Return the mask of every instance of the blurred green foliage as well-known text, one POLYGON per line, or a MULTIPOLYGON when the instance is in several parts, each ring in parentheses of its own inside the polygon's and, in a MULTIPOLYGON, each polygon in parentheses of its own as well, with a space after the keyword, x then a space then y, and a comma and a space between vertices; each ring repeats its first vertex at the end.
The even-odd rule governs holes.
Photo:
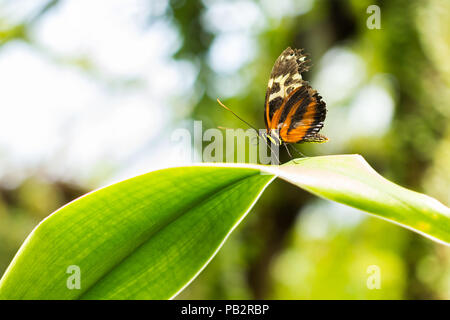
MULTIPOLYGON (((277 1, 232 1, 228 6, 237 6, 243 2, 249 3, 260 15, 247 27, 231 26, 224 21, 211 21, 205 18, 212 7, 224 2, 208 0, 171 0, 163 12, 149 13, 149 24, 159 20, 169 21, 177 30, 181 43, 172 58, 193 63, 198 73, 191 95, 182 101, 174 99, 173 109, 186 100, 190 103, 190 118, 204 120, 204 127, 243 127, 242 123, 216 105, 217 96, 244 118, 262 127, 265 88, 273 62, 282 50, 289 46, 303 48, 312 55, 313 68, 305 77, 324 97, 329 111, 323 132, 331 139, 327 144, 300 146, 307 155, 361 153, 376 170, 394 182, 437 198, 446 205, 450 204, 450 59, 450 4, 447 0, 343 1, 336 0, 280 1, 285 10, 277 11, 277 1), (251 43, 250 58, 238 69, 228 73, 215 70, 210 60, 211 52, 222 36, 232 34, 245 35, 251 43), (387 129, 368 132, 352 125, 365 111, 374 114, 373 123, 380 117, 387 117, 387 129), (394 103, 390 119, 382 108, 379 113, 368 110, 373 104, 365 93, 375 88, 394 103), (381 29, 368 30, 366 8, 375 3, 381 8, 381 29), (356 72, 348 79, 345 74, 354 65, 356 72), (340 95, 333 94, 333 88, 340 90, 340 95)), ((276 181, 206 269, 179 297, 194 299, 246 299, 261 298, 300 299, 450 299, 450 249, 394 225, 371 217, 360 218, 352 209, 331 205, 281 181, 276 181), (381 290, 368 290, 366 268, 377 264, 381 270, 381 290)), ((23 240, 34 225, 54 209, 86 191, 87 187, 77 187, 32 176, 13 188, 0 186, 0 273, 4 270, 23 240)), ((41 20, 57 1, 50 1, 38 15, 22 23, 11 25, 3 23, 0 6, 0 47, 8 41, 27 41, 34 45, 28 36, 34 21, 41 20)), ((185 119, 186 114, 180 114, 178 121, 185 119)))

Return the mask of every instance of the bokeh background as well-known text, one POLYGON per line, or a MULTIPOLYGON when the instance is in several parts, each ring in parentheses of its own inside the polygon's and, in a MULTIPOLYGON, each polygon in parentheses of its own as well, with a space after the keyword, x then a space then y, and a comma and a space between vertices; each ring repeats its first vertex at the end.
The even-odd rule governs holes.
MULTIPOLYGON (((256 0, 215 1, 211 0, 84 0, 0 0, 0 270, 2 274, 27 235, 37 223, 58 207, 90 190, 118 180, 162 167, 187 162, 174 156, 171 135, 178 127, 192 130, 193 120, 203 120, 203 129, 221 126, 236 128, 245 126, 218 106, 215 100, 218 96, 243 117, 259 127, 263 127, 263 103, 269 74, 276 57, 288 46, 302 48, 311 54, 313 68, 304 76, 323 96, 329 111, 323 132, 331 139, 327 144, 299 146, 308 155, 359 153, 380 173, 394 182, 437 198, 447 206, 450 202, 450 2, 445 0, 392 1, 256 0), (381 29, 367 29, 367 7, 374 4, 381 8, 381 29)), ((450 249, 393 224, 369 216, 357 210, 317 198, 282 181, 277 181, 270 186, 244 222, 238 227, 212 262, 178 298, 201 299, 450 299, 450 249), (368 265, 378 265, 381 271, 381 290, 369 290, 366 285, 368 265)))

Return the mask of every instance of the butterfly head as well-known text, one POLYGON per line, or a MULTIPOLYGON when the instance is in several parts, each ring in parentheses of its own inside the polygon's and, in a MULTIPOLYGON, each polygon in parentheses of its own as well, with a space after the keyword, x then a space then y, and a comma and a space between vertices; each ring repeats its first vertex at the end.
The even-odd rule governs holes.
POLYGON ((270 143, 276 146, 280 146, 282 143, 282 141, 280 137, 279 138, 279 134, 278 130, 273 129, 269 132, 265 131, 262 135, 263 138, 267 139, 268 143, 270 143))

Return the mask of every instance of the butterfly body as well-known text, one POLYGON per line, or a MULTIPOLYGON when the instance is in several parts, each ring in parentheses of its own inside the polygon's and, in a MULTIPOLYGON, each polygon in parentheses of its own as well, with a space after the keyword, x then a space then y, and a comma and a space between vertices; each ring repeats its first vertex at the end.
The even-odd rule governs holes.
POLYGON ((323 126, 326 115, 326 105, 316 91, 312 89, 308 82, 302 79, 302 73, 309 70, 309 61, 303 51, 298 49, 291 49, 290 47, 283 51, 276 61, 273 67, 268 84, 265 101, 265 111, 264 116, 266 128, 266 136, 273 143, 277 145, 292 143, 307 142, 325 142, 329 139, 318 133, 323 126))

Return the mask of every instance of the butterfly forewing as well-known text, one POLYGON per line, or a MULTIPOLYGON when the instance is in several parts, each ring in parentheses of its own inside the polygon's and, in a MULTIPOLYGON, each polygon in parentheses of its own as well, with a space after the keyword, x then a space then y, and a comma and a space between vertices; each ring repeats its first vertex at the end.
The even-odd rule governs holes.
POLYGON ((268 83, 268 87, 266 92, 265 109, 264 117, 267 131, 269 133, 273 130, 279 130, 279 136, 284 143, 295 143, 304 141, 313 142, 325 142, 327 138, 317 133, 323 126, 326 114, 326 107, 320 96, 309 86, 308 82, 302 79, 301 73, 309 70, 308 61, 306 55, 300 50, 296 49, 286 48, 278 58, 275 63, 268 83))

